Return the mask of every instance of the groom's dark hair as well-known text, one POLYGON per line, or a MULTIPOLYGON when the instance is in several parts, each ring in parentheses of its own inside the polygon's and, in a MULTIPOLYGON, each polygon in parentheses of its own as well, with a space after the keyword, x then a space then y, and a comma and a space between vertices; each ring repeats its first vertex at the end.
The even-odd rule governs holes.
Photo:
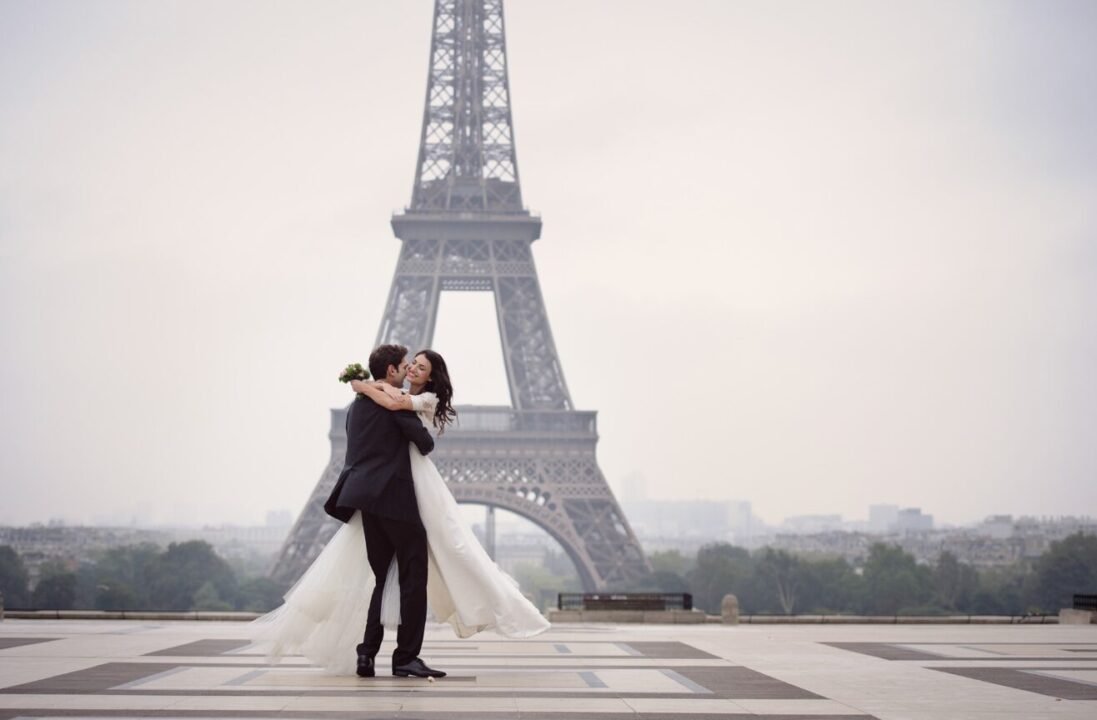
POLYGON ((374 380, 384 380, 387 375, 387 370, 390 365, 398 368, 408 354, 408 349, 401 345, 388 344, 377 347, 370 355, 368 361, 369 371, 374 380))

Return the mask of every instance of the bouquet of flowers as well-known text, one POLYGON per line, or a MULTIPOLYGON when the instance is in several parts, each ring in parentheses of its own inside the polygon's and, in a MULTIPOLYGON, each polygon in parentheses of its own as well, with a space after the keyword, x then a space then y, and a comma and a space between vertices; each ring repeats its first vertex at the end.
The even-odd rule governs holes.
POLYGON ((353 363, 346 367, 339 377, 339 382, 348 383, 355 379, 364 381, 370 379, 370 372, 359 363, 353 363))

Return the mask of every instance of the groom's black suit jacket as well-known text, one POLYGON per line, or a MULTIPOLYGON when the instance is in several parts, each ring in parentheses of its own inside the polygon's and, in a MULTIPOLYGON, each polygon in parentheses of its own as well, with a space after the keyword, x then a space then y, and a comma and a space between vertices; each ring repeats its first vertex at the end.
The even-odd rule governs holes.
POLYGON ((413 411, 388 411, 365 396, 359 395, 348 409, 346 422, 347 450, 344 469, 324 506, 326 513, 346 523, 356 510, 391 519, 409 522, 421 522, 415 497, 408 443, 413 442, 425 456, 434 448, 433 438, 413 411))

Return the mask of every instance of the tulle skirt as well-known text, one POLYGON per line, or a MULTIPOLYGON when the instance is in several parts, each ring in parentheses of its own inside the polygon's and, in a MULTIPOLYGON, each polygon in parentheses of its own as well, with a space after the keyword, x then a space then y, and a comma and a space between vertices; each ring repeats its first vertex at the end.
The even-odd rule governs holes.
MULTIPOLYGON (((457 502, 432 462, 410 444, 411 462, 417 500, 428 543, 428 569, 427 598, 431 616, 450 625, 458 637, 465 638, 487 629, 511 638, 531 637, 547 630, 550 623, 521 593, 517 583, 491 560, 460 514, 457 502)), ((296 653, 334 674, 354 674, 356 665, 356 645, 361 642, 375 580, 367 560, 361 514, 357 511, 349 522, 343 525, 300 579, 286 594, 282 605, 248 625, 250 638, 266 651, 271 661, 296 653)), ((395 558, 387 573, 382 601, 381 622, 392 631, 399 625, 399 589, 395 558)))

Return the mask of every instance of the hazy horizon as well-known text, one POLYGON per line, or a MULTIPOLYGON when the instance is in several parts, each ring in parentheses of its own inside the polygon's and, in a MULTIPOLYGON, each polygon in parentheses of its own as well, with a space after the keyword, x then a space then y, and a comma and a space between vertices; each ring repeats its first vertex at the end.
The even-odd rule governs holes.
MULTIPOLYGON (((1097 4, 1085 2, 830 3, 693 1, 676 6, 636 0, 512 2, 506 4, 510 82, 523 197, 545 224, 533 250, 561 362, 576 408, 598 411, 599 464, 616 492, 630 473, 643 473, 651 498, 747 500, 766 522, 808 513, 864 518, 871 503, 921 508, 942 523, 970 524, 992 514, 1097 516, 1097 220, 1092 209, 1097 192, 1097 4)), ((269 509, 300 511, 329 460, 329 411, 350 399, 335 377, 347 362, 365 361, 376 334, 398 251, 388 218, 410 200, 430 42, 431 2, 185 2, 0 0, 0 488, 0 524, 138 517, 151 524, 259 524, 269 509)), ((433 346, 448 358, 460 404, 507 403, 499 341, 489 294, 445 294, 433 346)))

